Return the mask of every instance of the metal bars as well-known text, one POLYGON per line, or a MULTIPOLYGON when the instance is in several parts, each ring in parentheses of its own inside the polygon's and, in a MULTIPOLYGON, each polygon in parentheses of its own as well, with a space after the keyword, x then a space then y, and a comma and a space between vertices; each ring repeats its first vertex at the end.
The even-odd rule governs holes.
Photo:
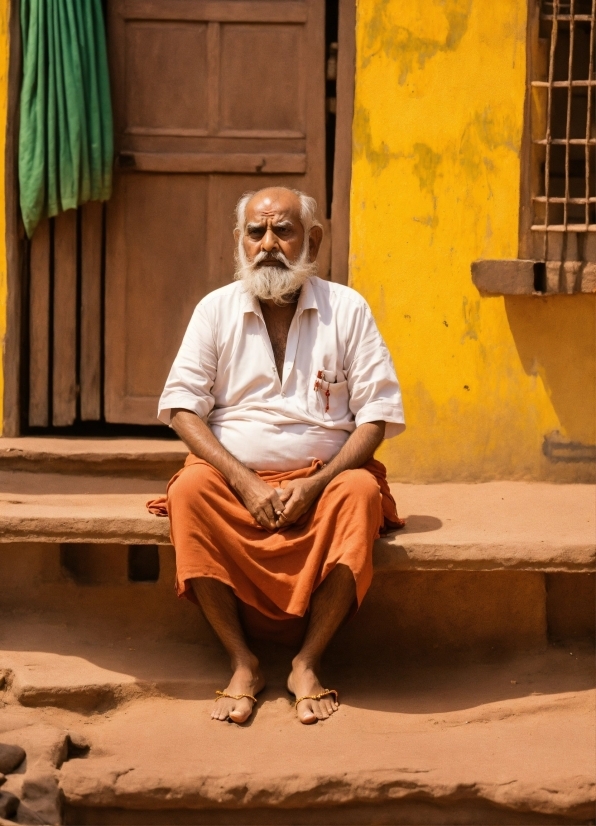
MULTIPOLYGON (((532 142, 539 172, 535 179, 539 190, 532 193, 532 231, 542 234, 544 261, 552 259, 549 248, 553 243, 552 233, 564 233, 553 245, 559 251, 556 257, 565 258, 566 234, 577 233, 586 238, 584 234, 596 232, 596 200, 595 169, 596 130, 594 125, 596 80, 594 68, 596 27, 596 0, 540 0, 540 37, 544 45, 546 76, 531 78, 531 85, 534 97, 533 115, 535 119, 532 142)), ((579 237, 574 239, 573 246, 577 247, 579 237)))

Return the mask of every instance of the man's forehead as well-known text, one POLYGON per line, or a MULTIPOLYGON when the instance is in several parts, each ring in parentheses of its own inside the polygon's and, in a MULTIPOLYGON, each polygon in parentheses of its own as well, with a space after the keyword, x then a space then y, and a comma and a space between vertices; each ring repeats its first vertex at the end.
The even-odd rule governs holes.
POLYGON ((252 222, 259 222, 273 219, 277 221, 286 220, 300 220, 300 203, 298 197, 292 193, 288 192, 283 191, 258 192, 248 203, 246 209, 246 220, 252 222))

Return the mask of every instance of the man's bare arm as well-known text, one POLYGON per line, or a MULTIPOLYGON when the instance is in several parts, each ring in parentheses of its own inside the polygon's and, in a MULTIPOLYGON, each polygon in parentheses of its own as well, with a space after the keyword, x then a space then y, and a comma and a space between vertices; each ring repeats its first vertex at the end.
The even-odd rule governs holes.
POLYGON ((247 509, 260 525, 269 530, 277 529, 277 514, 283 511, 284 507, 276 491, 256 474, 240 462, 225 449, 209 428, 194 412, 183 409, 173 409, 171 423, 173 428, 193 454, 207 462, 217 469, 242 499, 247 509))
POLYGON ((284 504, 283 514, 276 520, 279 527, 293 523, 310 508, 314 501, 337 475, 346 470, 358 468, 365 464, 372 456, 383 440, 385 432, 385 421, 360 424, 353 432, 335 457, 316 474, 308 478, 289 482, 280 495, 280 499, 284 504))

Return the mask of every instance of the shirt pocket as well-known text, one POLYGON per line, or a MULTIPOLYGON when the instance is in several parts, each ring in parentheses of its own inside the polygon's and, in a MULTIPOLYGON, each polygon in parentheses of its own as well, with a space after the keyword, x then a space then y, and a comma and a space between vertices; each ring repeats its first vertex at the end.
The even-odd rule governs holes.
POLYGON ((343 421, 350 416, 348 383, 343 372, 337 371, 322 370, 315 374, 311 383, 310 402, 311 412, 316 418, 326 422, 343 421))

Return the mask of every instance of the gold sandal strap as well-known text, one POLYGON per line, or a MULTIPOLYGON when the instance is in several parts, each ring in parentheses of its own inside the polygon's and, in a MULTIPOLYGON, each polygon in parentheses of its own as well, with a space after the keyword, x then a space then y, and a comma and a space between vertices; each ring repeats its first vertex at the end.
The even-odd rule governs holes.
POLYGON ((326 696, 330 694, 334 695, 336 704, 338 701, 338 692, 333 689, 325 689, 320 693, 316 695, 306 695, 299 698, 295 700, 295 707, 304 700, 309 699, 317 701, 326 696))
POLYGON ((251 700, 256 704, 257 702, 257 698, 249 694, 243 694, 233 695, 222 691, 216 690, 215 694, 219 698, 228 698, 232 699, 239 700, 243 698, 247 698, 251 700))

